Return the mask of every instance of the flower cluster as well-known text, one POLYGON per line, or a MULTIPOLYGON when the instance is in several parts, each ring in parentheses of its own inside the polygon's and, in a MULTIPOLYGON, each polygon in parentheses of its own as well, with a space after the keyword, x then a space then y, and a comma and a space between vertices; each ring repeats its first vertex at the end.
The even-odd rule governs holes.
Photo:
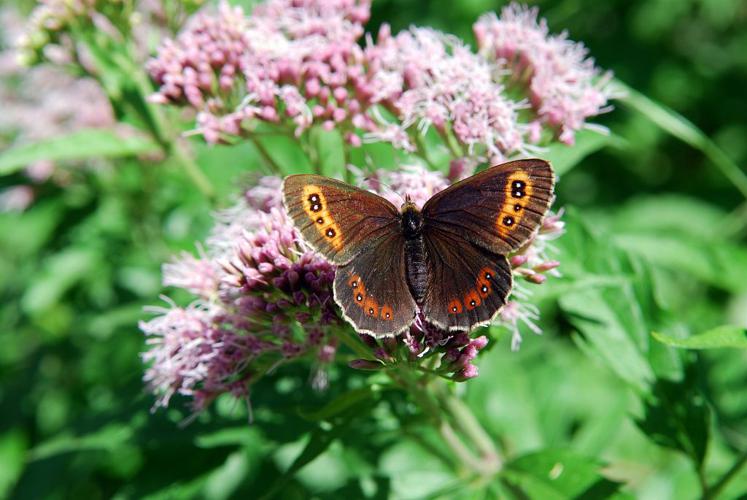
POLYGON ((532 124, 533 133, 538 136, 541 124, 548 125, 557 131, 559 140, 568 144, 573 144, 575 132, 584 127, 587 119, 608 110, 607 102, 613 95, 609 82, 611 77, 609 73, 601 74, 583 45, 569 40, 566 33, 550 35, 546 20, 538 20, 538 9, 511 4, 502 10, 500 17, 492 13, 482 16, 474 26, 474 31, 481 54, 496 62, 510 81, 524 85, 538 121, 532 124))
MULTIPOLYGON (((306 247, 282 207, 279 194, 281 178, 265 177, 253 188, 248 190, 240 204, 222 215, 206 245, 197 256, 186 254, 164 266, 164 284, 188 291, 196 298, 192 306, 154 309, 160 315, 141 325, 150 347, 143 357, 150 365, 145 378, 159 397, 157 404, 165 407, 174 393, 192 397, 196 409, 202 409, 220 393, 248 396, 250 385, 269 370, 286 361, 302 357, 315 359, 315 379, 320 387, 325 380, 323 366, 335 358, 340 329, 350 328, 341 318, 331 292, 335 270, 326 260, 306 247)), ((473 360, 489 340, 483 336, 472 339, 465 332, 448 332, 436 328, 419 315, 411 328, 396 338, 376 339, 365 334, 359 337, 370 350, 370 357, 352 360, 350 366, 360 369, 382 369, 405 358, 414 361, 435 358, 434 372, 460 382, 478 375, 473 360)), ((418 206, 450 184, 446 177, 418 166, 410 166, 398 171, 380 171, 360 182, 399 205, 407 193, 418 206)), ((540 284, 558 264, 547 257, 547 241, 563 231, 559 216, 551 215, 532 243, 510 258, 514 273, 528 283, 540 284)), ((514 331, 514 344, 519 343, 518 322, 523 322, 538 331, 532 320, 536 312, 520 298, 528 292, 520 291, 505 308, 498 321, 514 331)))
POLYGON ((148 337, 149 350, 143 356, 150 365, 145 378, 159 396, 158 405, 166 406, 174 393, 192 397, 195 409, 201 409, 221 393, 247 396, 250 383, 283 362, 303 356, 315 358, 320 365, 331 362, 336 352, 336 341, 329 331, 340 324, 332 297, 331 285, 335 271, 330 264, 305 246, 277 200, 267 199, 265 186, 250 190, 236 208, 226 213, 198 257, 187 254, 164 266, 164 284, 184 289, 195 296, 194 304, 186 308, 173 305, 166 309, 155 309, 160 315, 140 325, 148 337))
POLYGON ((537 11, 512 4, 504 9, 501 16, 485 15, 474 26, 480 50, 477 54, 455 37, 427 28, 412 28, 393 36, 388 25, 383 25, 375 42, 369 38, 364 49, 357 45, 370 14, 368 0, 272 0, 257 6, 248 17, 241 8, 221 4, 217 11, 207 10, 197 15, 175 40, 166 41, 147 67, 160 89, 151 99, 156 102, 187 105, 197 113, 197 130, 209 143, 223 142, 251 134, 262 121, 285 133, 291 128, 298 137, 315 124, 342 132, 348 143, 358 147, 362 140, 387 142, 410 153, 422 149, 422 135, 433 126, 455 159, 463 156, 493 162, 533 152, 550 136, 558 136, 562 142, 573 143, 575 131, 587 126, 586 120, 606 110, 611 94, 608 74, 602 75, 581 45, 568 40, 566 34, 551 36, 545 22, 537 20, 537 11))
POLYGON ((412 135, 424 133, 431 125, 443 136, 452 133, 459 145, 465 148, 464 153, 497 162, 510 156, 526 152, 525 136, 526 126, 519 124, 518 113, 523 105, 508 99, 502 85, 493 79, 493 69, 488 61, 475 54, 459 40, 431 29, 413 28, 395 36, 391 35, 388 26, 383 26, 376 44, 370 44, 365 53, 372 87, 378 100, 392 110, 400 123, 399 134, 394 135, 385 127, 382 134, 377 131, 369 136, 388 140, 403 148, 413 150, 412 135), (413 125, 417 126, 414 134, 403 133, 413 125))
POLYGON ((373 127, 373 122, 365 113, 368 103, 360 87, 362 81, 361 50, 357 44, 369 15, 369 2, 350 0, 273 0, 257 7, 252 16, 246 17, 242 9, 222 2, 217 13, 206 11, 198 14, 178 38, 164 43, 157 58, 151 60, 147 68, 160 88, 152 98, 155 102, 187 103, 197 111, 198 130, 208 142, 215 143, 249 132, 244 128, 254 120, 286 127, 293 127, 297 136, 316 122, 328 129, 348 124, 348 142, 357 144, 360 138, 351 132, 354 127, 364 129, 373 127))

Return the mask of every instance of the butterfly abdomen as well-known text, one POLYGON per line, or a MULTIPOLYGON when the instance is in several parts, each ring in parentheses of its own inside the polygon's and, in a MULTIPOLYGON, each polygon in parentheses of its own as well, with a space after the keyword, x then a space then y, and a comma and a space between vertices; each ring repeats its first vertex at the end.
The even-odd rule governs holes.
POLYGON ((417 304, 422 304, 424 300, 427 284, 427 271, 425 249, 422 231, 422 217, 420 213, 414 205, 407 203, 402 210, 402 224, 403 234, 405 238, 405 255, 406 275, 409 289, 417 304))

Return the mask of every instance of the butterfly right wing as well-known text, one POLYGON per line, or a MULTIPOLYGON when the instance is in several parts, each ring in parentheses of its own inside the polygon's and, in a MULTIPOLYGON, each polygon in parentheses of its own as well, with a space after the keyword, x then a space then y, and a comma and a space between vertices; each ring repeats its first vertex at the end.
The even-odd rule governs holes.
POLYGON ((512 276, 511 269, 506 257, 476 245, 450 232, 427 226, 424 231, 424 241, 426 253, 427 279, 427 290, 422 309, 427 321, 443 329, 468 331, 491 322, 506 302, 512 286, 512 276))
POLYGON ((413 323, 416 313, 416 304, 409 290, 406 279, 404 244, 404 238, 401 231, 392 231, 374 241, 359 253, 353 261, 337 268, 334 284, 334 296, 337 303, 341 306, 346 319, 355 327, 356 331, 378 337, 391 336, 402 332, 413 323))

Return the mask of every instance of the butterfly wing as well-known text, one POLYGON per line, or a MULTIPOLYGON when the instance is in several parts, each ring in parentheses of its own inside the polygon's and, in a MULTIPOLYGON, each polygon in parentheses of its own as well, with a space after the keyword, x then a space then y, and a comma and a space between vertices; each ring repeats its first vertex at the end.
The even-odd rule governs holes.
POLYGON ((427 290, 422 308, 427 321, 443 329, 468 331, 478 326, 489 323, 505 304, 512 285, 511 269, 506 257, 471 243, 463 238, 448 231, 426 226, 423 234, 426 253, 427 279, 427 290))
POLYGON ((379 336, 393 335, 407 328, 414 320, 416 307, 406 282, 404 258, 404 242, 398 210, 388 201, 374 194, 335 180, 315 175, 294 175, 286 178, 283 185, 283 196, 286 210, 306 241, 327 259, 337 265, 334 287, 334 295, 346 318, 359 332, 379 336))
POLYGON ((412 324, 416 313, 416 305, 407 285, 405 274, 404 238, 400 232, 390 232, 359 253, 350 263, 337 268, 334 284, 334 293, 335 299, 342 309, 346 319, 360 332, 380 337, 394 335, 401 332, 412 324))
POLYGON ((398 211, 392 204, 380 196, 333 179, 309 174, 288 176, 282 186, 284 204, 288 213, 306 241, 329 261, 338 265, 347 264, 358 254, 375 244, 377 240, 400 230, 398 211))
POLYGON ((425 226, 438 229, 439 233, 448 233, 467 240, 487 250, 503 255, 518 249, 531 239, 538 230, 543 218, 553 199, 554 174, 549 163, 539 159, 513 161, 492 167, 455 184, 433 196, 424 206, 422 211, 425 226))

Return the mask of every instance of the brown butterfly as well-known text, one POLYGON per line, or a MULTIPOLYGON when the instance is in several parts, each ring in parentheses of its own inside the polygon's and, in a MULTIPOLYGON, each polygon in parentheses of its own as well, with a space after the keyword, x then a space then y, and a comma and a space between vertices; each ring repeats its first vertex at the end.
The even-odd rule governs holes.
POLYGON ((407 198, 400 210, 380 196, 339 181, 316 175, 293 175, 286 178, 283 185, 284 206, 307 243, 338 267, 334 283, 334 296, 345 317, 359 332, 379 336, 397 335, 412 324, 419 308, 427 321, 442 329, 467 331, 490 322, 506 302, 512 286, 512 273, 506 255, 527 243, 536 233, 553 198, 554 174, 549 163, 538 158, 501 163, 455 184, 431 197, 420 210, 407 198))

